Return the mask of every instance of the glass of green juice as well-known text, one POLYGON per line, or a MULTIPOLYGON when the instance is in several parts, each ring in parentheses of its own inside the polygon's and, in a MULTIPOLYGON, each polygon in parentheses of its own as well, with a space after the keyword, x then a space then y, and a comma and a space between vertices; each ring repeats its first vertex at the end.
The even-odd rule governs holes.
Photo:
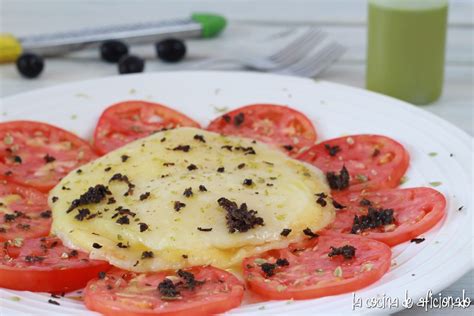
POLYGON ((438 99, 441 94, 443 83, 448 0, 368 0, 368 36, 366 82, 366 87, 370 90, 378 92, 416 104, 428 104, 438 99))

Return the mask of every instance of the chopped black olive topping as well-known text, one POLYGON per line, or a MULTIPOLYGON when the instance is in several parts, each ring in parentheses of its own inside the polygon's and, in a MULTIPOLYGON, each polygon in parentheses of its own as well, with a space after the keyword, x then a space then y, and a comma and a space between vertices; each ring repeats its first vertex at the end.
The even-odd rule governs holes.
POLYGON ((339 174, 337 174, 334 172, 327 172, 326 177, 328 181, 330 188, 334 190, 342 190, 348 187, 349 185, 349 173, 345 167, 346 166, 343 166, 339 174))
POLYGON ((203 143, 207 143, 206 142, 203 135, 196 134, 195 136, 194 134, 194 138, 193 136, 194 140, 195 140, 199 141, 203 143))
POLYGON ((332 202, 333 206, 337 209, 343 209, 347 206, 341 204, 335 200, 333 198, 332 202))
POLYGON ((270 277, 274 275, 274 271, 277 267, 277 265, 275 264, 268 263, 264 263, 260 265, 261 270, 264 272, 266 277, 270 277))
POLYGON ((19 211, 14 211, 14 213, 12 214, 4 214, 4 218, 5 222, 11 222, 15 220, 17 218, 25 218, 29 219, 31 217, 26 216, 25 214, 19 211))
POLYGON ((207 188, 203 185, 199 185, 199 191, 202 192, 206 192, 207 190, 207 188))
POLYGON ((192 188, 190 187, 188 188, 186 188, 183 193, 184 196, 189 198, 189 197, 193 196, 192 188))
POLYGON ((138 224, 139 226, 140 232, 143 232, 147 230, 149 226, 145 223, 140 223, 138 224))
POLYGON ((67 255, 70 257, 75 257, 79 255, 77 254, 79 254, 77 250, 73 250, 67 255))
POLYGON ((121 157, 121 161, 124 162, 125 162, 131 157, 127 155, 122 155, 121 157))
POLYGON ((317 237, 319 237, 319 235, 310 230, 312 229, 308 228, 307 228, 303 230, 303 232, 305 235, 310 237, 310 239, 317 237))
POLYGON ((160 142, 162 142, 162 143, 166 141, 166 139, 164 136, 161 140, 160 138, 160 142))
POLYGON ((256 153, 253 147, 245 147, 240 146, 233 148, 238 151, 243 151, 245 155, 255 155, 256 153))
POLYGON ((93 248, 98 249, 102 248, 102 245, 101 245, 97 243, 93 243, 92 246, 93 248))
POLYGON ((264 222, 263 218, 256 216, 258 212, 252 210, 248 210, 246 203, 242 203, 239 208, 236 203, 231 201, 226 198, 222 197, 217 200, 219 205, 227 211, 226 218, 228 229, 230 233, 239 232, 245 232, 253 228, 257 225, 264 226, 264 222))
POLYGON ((179 201, 175 201, 174 206, 174 210, 176 211, 180 211, 181 209, 182 208, 186 206, 186 204, 179 201))
POLYGON ((128 189, 124 194, 124 196, 132 195, 135 187, 136 186, 132 183, 131 182, 126 175, 122 175, 121 173, 116 173, 110 178, 109 182, 116 181, 127 183, 128 189))
POLYGON ((22 162, 22 161, 21 157, 16 155, 17 156, 13 156, 13 160, 15 164, 16 163, 21 164, 22 162))
POLYGON ((22 229, 20 230, 24 230, 26 231, 30 229, 32 227, 28 224, 17 224, 17 228, 22 229))
POLYGON ((116 201, 114 197, 110 197, 107 202, 108 205, 116 203, 116 201))
POLYGON ((83 221, 85 218, 91 214, 89 209, 85 208, 81 209, 78 209, 78 213, 75 217, 75 219, 79 221, 83 221))
POLYGON ((217 172, 222 173, 226 170, 225 169, 224 167, 219 167, 217 170, 217 172))
POLYGON ((116 221, 116 223, 123 225, 126 224, 130 224, 130 219, 126 216, 123 216, 119 217, 116 221))
POLYGON ((293 146, 288 144, 289 145, 285 145, 282 147, 288 151, 292 151, 294 147, 293 146))
POLYGON ((184 254, 182 256, 183 259, 188 259, 188 255, 184 254))
POLYGON ((337 145, 333 146, 329 145, 330 144, 325 144, 325 148, 329 154, 329 155, 333 157, 334 156, 339 152, 341 151, 341 148, 338 146, 337 145))
POLYGON ((180 292, 176 287, 174 283, 170 279, 166 278, 163 281, 158 284, 158 291, 160 292, 161 296, 162 299, 171 298, 175 298, 179 296, 180 296, 180 292))
POLYGON ((143 251, 141 257, 141 259, 145 259, 154 258, 154 253, 151 251, 143 251))
POLYGON ((276 261, 276 265, 281 267, 285 266, 289 266, 289 261, 285 258, 278 258, 276 261))
POLYGON ((345 245, 341 247, 334 247, 330 246, 331 250, 328 254, 329 257, 337 256, 340 255, 344 257, 344 259, 351 259, 355 256, 356 248, 350 245, 345 245))
POLYGON ((240 113, 235 116, 234 117, 234 125, 238 127, 239 126, 244 122, 245 117, 244 113, 240 112, 242 113, 240 113))
POLYGON ((231 121, 231 117, 228 115, 226 114, 222 116, 223 120, 228 123, 231 121))
POLYGON ((228 151, 232 151, 233 146, 229 145, 225 145, 221 146, 221 149, 227 149, 228 151))
MULTIPOLYGON (((91 187, 77 199, 73 200, 67 212, 68 213, 70 212, 79 206, 83 205, 100 203, 106 196, 106 195, 110 195, 111 193, 107 187, 101 184, 98 184, 97 186, 91 187)), ((53 198, 53 202, 55 202, 54 197, 53 198)))
POLYGON ((410 242, 414 242, 414 243, 418 244, 425 241, 425 238, 414 238, 410 240, 410 242))
POLYGON ((372 154, 372 157, 376 157, 380 154, 380 150, 377 148, 375 149, 374 150, 372 154))
POLYGON ((40 216, 42 218, 51 218, 52 214, 51 210, 47 210, 42 212, 41 211, 40 216))
POLYGON ((372 204, 372 202, 370 200, 363 198, 359 203, 360 206, 371 206, 372 204))
POLYGON ((208 232, 212 231, 212 228, 205 228, 197 227, 197 230, 204 232, 208 232))
POLYGON ((191 146, 187 145, 180 145, 178 146, 174 148, 173 147, 173 151, 178 151, 189 152, 189 151, 191 148, 191 146))
POLYGON ((194 274, 190 272, 179 269, 177 272, 177 275, 183 279, 185 283, 185 287, 190 290, 193 290, 196 286, 201 285, 205 283, 204 281, 200 281, 196 280, 194 274))
POLYGON ((27 255, 26 257, 25 255, 25 259, 24 257, 25 262, 31 263, 35 263, 42 262, 45 258, 46 257, 36 256, 27 255))
POLYGON ((370 229, 377 228, 386 225, 392 224, 395 221, 393 216, 394 210, 392 209, 382 209, 384 208, 377 209, 369 206, 368 211, 368 215, 354 216, 353 224, 351 230, 351 234, 356 234, 360 233, 365 230, 370 229))
POLYGON ((196 165, 192 164, 191 164, 187 166, 187 168, 190 172, 191 171, 198 169, 198 167, 196 165))
MULTIPOLYGON (((50 163, 55 161, 57 159, 55 158, 54 157, 49 155, 50 154, 46 154, 43 158, 46 163, 50 163)), ((80 170, 79 168, 78 171, 80 170)), ((80 173, 79 171, 78 173, 80 173)))
POLYGON ((104 279, 106 276, 106 272, 101 271, 101 272, 98 273, 98 278, 100 279, 104 279))
POLYGON ((139 198, 141 202, 142 201, 146 199, 150 196, 150 192, 146 192, 142 194, 141 194, 139 198))
POLYGON ((327 205, 327 201, 325 199, 329 196, 323 192, 319 193, 314 195, 318 196, 317 197, 316 203, 322 206, 323 207, 325 207, 327 205))
POLYGON ((285 230, 284 228, 280 234, 282 236, 286 237, 290 234, 292 230, 290 229, 285 228, 285 230))
POLYGON ((176 164, 171 162, 170 162, 167 162, 163 163, 163 166, 167 166, 166 167, 170 166, 174 166, 176 164))
POLYGON ((55 305, 60 305, 60 303, 54 300, 50 299, 49 298, 48 303, 55 305))
POLYGON ((129 248, 129 246, 121 242, 119 242, 118 244, 117 242, 117 247, 119 248, 126 249, 124 248, 129 248))
POLYGON ((251 186, 253 184, 253 180, 251 179, 244 179, 243 184, 243 185, 247 186, 251 186))
POLYGON ((245 163, 242 163, 238 165, 237 168, 240 169, 244 168, 246 165, 245 163))
POLYGON ((111 167, 107 167, 103 170, 106 172, 110 171, 112 168, 111 167))

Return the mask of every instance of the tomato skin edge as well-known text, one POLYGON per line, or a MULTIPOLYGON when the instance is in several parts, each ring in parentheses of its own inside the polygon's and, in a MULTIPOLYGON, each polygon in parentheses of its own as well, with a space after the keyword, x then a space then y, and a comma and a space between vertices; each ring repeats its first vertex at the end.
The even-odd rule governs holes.
POLYGON ((124 101, 118 102, 107 107, 101 114, 98 120, 93 133, 92 145, 91 145, 95 152, 100 156, 107 154, 110 151, 105 148, 100 144, 100 140, 103 138, 99 136, 102 129, 102 124, 107 121, 108 117, 113 115, 119 107, 123 107, 128 106, 138 108, 143 105, 147 105, 159 107, 163 109, 168 112, 181 116, 186 122, 186 126, 201 128, 201 125, 196 121, 189 117, 183 113, 165 105, 158 103, 140 100, 128 100, 124 101))
POLYGON ((14 290, 40 292, 45 292, 56 293, 67 292, 83 288, 89 280, 96 278, 99 272, 106 271, 111 267, 108 263, 104 263, 86 267, 66 269, 62 270, 58 269, 50 270, 30 270, 10 268, 0 265, 0 273, 2 276, 0 283, 0 287, 6 288, 14 290))
MULTIPOLYGON (((376 241, 369 241, 378 245, 381 256, 377 261, 381 263, 379 268, 375 270, 364 271, 362 275, 358 275, 354 280, 354 277, 340 280, 332 281, 331 284, 326 283, 321 287, 305 287, 301 289, 286 289, 280 292, 275 288, 271 288, 259 278, 248 278, 245 268, 244 269, 244 276, 246 283, 248 289, 253 292, 266 299, 273 300, 290 300, 288 299, 301 300, 312 299, 329 296, 354 292, 366 287, 374 283, 380 279, 389 271, 391 264, 392 252, 389 246, 383 243, 376 241)), ((328 234, 322 231, 319 236, 330 237, 343 237, 345 234, 328 234)), ((245 259, 242 264, 243 268, 247 265, 252 257, 245 259)), ((348 237, 350 238, 363 239, 363 237, 348 237)))
POLYGON ((366 274, 370 274, 369 278, 362 280, 357 280, 357 282, 353 282, 348 286, 344 288, 341 288, 341 284, 333 285, 320 289, 297 291, 284 291, 280 292, 276 291, 270 291, 266 288, 259 286, 259 284, 251 281, 247 281, 248 288, 252 291, 263 297, 274 300, 290 300, 288 299, 299 300, 314 299, 322 297, 337 295, 353 292, 359 290, 372 284, 379 280, 390 268, 390 261, 388 261, 380 271, 375 271, 363 272, 366 274))
MULTIPOLYGON (((92 155, 90 161, 96 159, 99 155, 89 142, 83 139, 74 133, 57 126, 48 123, 37 121, 21 120, 12 121, 4 122, 0 123, 0 133, 4 126, 9 125, 15 125, 16 128, 20 127, 26 127, 26 129, 30 129, 33 124, 44 129, 45 128, 59 132, 69 137, 72 137, 75 143, 85 147, 89 150, 92 155)), ((19 180, 8 176, 6 176, 0 173, 0 180, 6 180, 13 183, 35 189, 41 192, 46 193, 55 186, 50 184, 37 181, 33 182, 34 183, 19 180)))
MULTIPOLYGON (((91 295, 88 295, 88 291, 89 285, 87 285, 84 291, 84 303, 88 309, 99 312, 104 315, 117 316, 148 316, 152 315, 173 316, 186 316, 190 315, 190 310, 188 309, 170 311, 166 312, 146 311, 132 311, 120 310, 120 308, 113 306, 107 301, 91 299, 91 295)), ((231 296, 235 299, 218 302, 218 306, 214 307, 208 305, 217 304, 211 302, 205 305, 202 305, 197 308, 193 308, 192 313, 193 316, 201 316, 222 313, 236 307, 240 306, 244 292, 243 286, 234 286, 232 289, 231 296)), ((88 281, 92 283, 94 280, 88 281)))

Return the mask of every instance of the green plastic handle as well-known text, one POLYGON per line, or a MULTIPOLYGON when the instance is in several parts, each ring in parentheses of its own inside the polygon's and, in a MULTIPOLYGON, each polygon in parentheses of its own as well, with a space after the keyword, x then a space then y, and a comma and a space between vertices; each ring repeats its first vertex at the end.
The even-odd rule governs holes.
POLYGON ((227 23, 225 18, 219 15, 206 13, 194 13, 191 17, 194 21, 201 24, 202 28, 202 36, 205 38, 211 38, 217 36, 225 27, 227 23))

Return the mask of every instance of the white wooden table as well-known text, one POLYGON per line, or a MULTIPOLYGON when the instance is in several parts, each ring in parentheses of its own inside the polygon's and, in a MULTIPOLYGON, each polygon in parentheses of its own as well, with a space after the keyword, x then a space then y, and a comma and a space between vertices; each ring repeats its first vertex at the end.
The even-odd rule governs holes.
MULTIPOLYGON (((133 47, 131 51, 147 59, 146 72, 185 69, 197 59, 236 50, 272 51, 288 40, 286 36, 298 28, 310 25, 317 25, 326 30, 336 40, 349 48, 345 56, 318 78, 364 88, 365 77, 366 15, 366 2, 357 0, 262 0, 258 1, 238 0, 207 0, 201 1, 163 0, 159 1, 145 0, 126 1, 88 0, 61 1, 57 0, 0 0, 0 32, 10 32, 21 35, 119 23, 186 17, 192 12, 205 11, 220 13, 230 20, 229 27, 220 38, 209 40, 188 40, 188 61, 172 66, 163 64, 155 59, 152 45, 133 47)), ((428 111, 435 113, 473 136, 474 132, 473 116, 474 100, 473 86, 474 66, 473 56, 474 22, 473 2, 468 0, 452 0, 450 5, 448 37, 444 91, 442 97, 435 103, 423 107, 428 111)), ((116 67, 99 61, 97 51, 86 51, 72 55, 46 61, 46 68, 40 79, 34 80, 21 79, 13 65, 0 65, 0 97, 64 83, 113 75, 117 73, 116 67)), ((472 271, 443 292, 446 295, 459 296, 463 288, 474 299, 472 271)), ((402 315, 423 314, 422 310, 412 310, 398 313, 402 315)), ((449 315, 453 310, 433 310, 432 314, 449 315)), ((473 306, 461 313, 472 314, 473 306)))

